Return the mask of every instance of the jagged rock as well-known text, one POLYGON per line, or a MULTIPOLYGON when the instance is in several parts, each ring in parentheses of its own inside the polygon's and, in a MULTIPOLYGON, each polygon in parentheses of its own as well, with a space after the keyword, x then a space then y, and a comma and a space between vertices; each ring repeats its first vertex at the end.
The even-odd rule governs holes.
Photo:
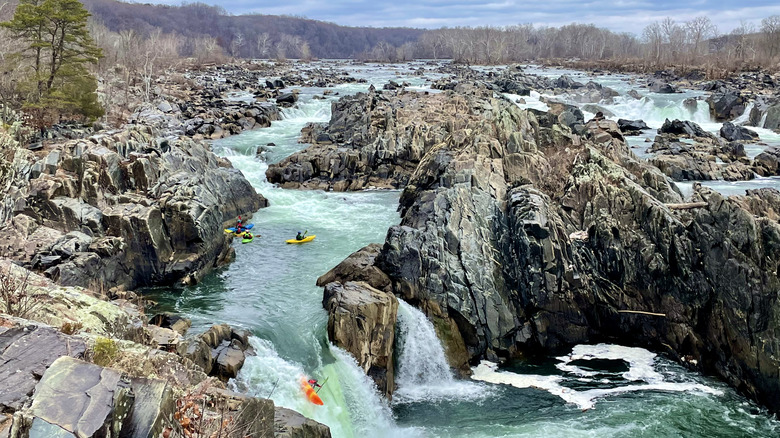
POLYGON ((618 119, 617 123, 620 130, 622 132, 626 135, 639 135, 642 130, 650 129, 643 120, 636 120, 618 119))
POLYGON ((780 175, 780 148, 776 147, 772 147, 767 149, 754 158, 754 168, 757 173, 762 176, 771 176, 780 175))
POLYGON ((276 407, 274 415, 274 438, 331 438, 330 430, 327 426, 305 417, 299 413, 286 408, 276 407))
POLYGON ((292 105, 296 103, 298 99, 298 97, 296 93, 284 93, 277 96, 276 100, 278 104, 288 105, 292 105))
POLYGON ((209 374, 212 372, 214 359, 212 355, 212 349, 201 337, 196 338, 186 339, 178 344, 177 349, 177 353, 181 356, 190 360, 196 365, 202 369, 204 373, 209 374))
POLYGON ((66 335, 50 327, 36 325, 16 326, 9 327, 0 327, 0 410, 19 410, 28 399, 40 378, 58 357, 63 356, 83 357, 86 349, 86 345, 83 340, 66 335))
POLYGON ((212 373, 222 380, 226 381, 237 376, 239 371, 245 362, 245 354, 244 349, 240 342, 236 340, 229 341, 225 340, 212 352, 212 356, 215 357, 212 373))
POLYGON ((569 75, 563 75, 557 79, 553 80, 553 85, 555 88, 570 89, 575 89, 584 87, 585 85, 579 82, 573 80, 569 75))
POLYGON ((237 215, 250 213, 267 204, 238 170, 225 166, 208 148, 207 144, 186 139, 161 140, 149 126, 95 134, 86 141, 76 140, 58 146, 57 172, 26 180, 25 173, 17 173, 14 214, 20 217, 20 222, 7 224, 0 228, 0 254, 23 263, 32 263, 34 255, 62 257, 36 260, 39 269, 45 269, 47 275, 65 285, 89 286, 96 284, 130 289, 146 285, 196 282, 215 266, 227 260, 230 253, 230 238, 222 232, 226 221, 232 221, 237 215), (33 219, 37 226, 20 224, 33 219))
POLYGON ((175 430, 174 415, 176 409, 176 404, 173 392, 170 387, 165 381, 152 379, 138 378, 133 378, 130 384, 134 398, 129 417, 122 427, 119 437, 160 437, 168 426, 175 430))
MULTIPOLYGON (((692 357, 703 371, 716 374, 773 410, 780 410, 780 385, 776 341, 780 336, 780 327, 772 317, 780 284, 776 270, 780 262, 780 227, 776 219, 780 206, 780 193, 773 190, 750 192, 747 197, 726 198, 706 188, 694 186, 694 207, 678 211, 665 204, 681 204, 683 197, 664 174, 632 155, 615 122, 592 120, 585 128, 586 136, 574 135, 556 119, 560 115, 518 110, 512 103, 475 93, 465 97, 468 108, 485 108, 467 119, 449 120, 449 136, 425 151, 407 182, 400 201, 402 223, 391 228, 375 265, 390 277, 393 293, 420 308, 432 320, 449 356, 460 351, 468 360, 508 358, 529 351, 557 349, 578 343, 614 342, 660 349, 677 358, 692 357), (665 318, 619 312, 624 309, 663 313, 665 318)), ((695 136, 695 143, 684 146, 690 151, 729 158, 720 141, 692 124, 668 122, 675 134, 695 136)), ((379 126, 405 126, 398 118, 385 117, 379 126)), ((370 125, 368 117, 363 126, 357 120, 348 132, 358 133, 370 125)), ((401 96, 383 95, 389 107, 401 96)), ((368 109, 382 101, 378 98, 362 102, 368 109)), ((720 171, 729 174, 744 170, 738 166, 720 171)), ((745 162, 723 162, 726 168, 745 162)), ((419 98, 421 109, 430 99, 419 98)))
POLYGON ((329 283, 334 282, 345 283, 348 281, 359 281, 364 282, 376 289, 386 291, 390 284, 390 280, 388 276, 377 267, 375 265, 375 259, 381 250, 381 245, 377 244, 371 244, 353 253, 335 267, 317 279, 317 286, 323 287, 329 283))
POLYGON ((31 437, 87 437, 118 436, 126 419, 130 414, 135 398, 130 385, 118 372, 68 357, 61 357, 50 366, 37 386, 31 407, 14 418, 19 425, 13 429, 12 438, 31 437))
POLYGON ((719 132, 721 137, 731 142, 736 141, 755 141, 759 139, 758 133, 742 126, 735 125, 730 122, 725 122, 719 132))
POLYGON ((337 346, 352 354, 361 368, 372 378, 381 392, 389 397, 394 389, 394 373, 393 354, 395 326, 398 307, 398 302, 394 295, 380 291, 363 282, 348 282, 344 284, 333 282, 326 285, 323 300, 323 306, 328 312, 328 339, 337 346))
POLYGON ((648 85, 649 90, 656 93, 669 94, 676 93, 677 91, 673 86, 668 83, 661 81, 651 81, 648 85))
POLYGON ((191 320, 188 319, 179 315, 167 313, 153 315, 149 320, 149 324, 160 326, 160 327, 170 329, 183 336, 191 326, 191 320))
POLYGON ((692 137, 713 138, 714 136, 710 133, 702 129, 696 122, 675 120, 671 121, 666 119, 662 127, 658 129, 658 134, 663 134, 682 135, 692 137))
POLYGON ((710 112, 713 118, 717 121, 729 121, 743 114, 745 110, 746 100, 739 91, 731 89, 721 89, 711 94, 706 100, 710 107, 710 112))

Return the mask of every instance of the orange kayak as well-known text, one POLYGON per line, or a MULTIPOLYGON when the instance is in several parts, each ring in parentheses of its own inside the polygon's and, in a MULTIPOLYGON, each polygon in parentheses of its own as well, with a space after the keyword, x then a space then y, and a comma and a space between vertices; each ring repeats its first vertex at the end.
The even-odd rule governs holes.
POLYGON ((313 403, 317 405, 323 405, 324 403, 309 383, 305 377, 301 377, 301 386, 308 399, 313 403))

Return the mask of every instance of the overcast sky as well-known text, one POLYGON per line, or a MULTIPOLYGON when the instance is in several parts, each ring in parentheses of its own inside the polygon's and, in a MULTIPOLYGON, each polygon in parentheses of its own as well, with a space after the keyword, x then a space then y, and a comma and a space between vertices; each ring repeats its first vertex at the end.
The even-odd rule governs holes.
MULTIPOLYGON (((490 25, 497 26, 530 23, 537 25, 559 26, 571 23, 590 23, 619 32, 630 32, 640 35, 645 25, 668 16, 680 22, 705 14, 717 25, 720 33, 728 33, 740 24, 741 20, 752 23, 758 27, 762 18, 780 13, 780 0, 696 0, 692 1, 668 0, 596 0, 588 1, 560 0, 489 0, 481 2, 476 0, 377 0, 373 1, 353 0, 201 0, 202 3, 220 5, 230 13, 236 15, 250 13, 294 15, 351 26, 405 26, 423 28, 490 25)), ((151 3, 181 5, 181 0, 152 0, 151 3)), ((151 0, 141 0, 144 4, 151 0)))

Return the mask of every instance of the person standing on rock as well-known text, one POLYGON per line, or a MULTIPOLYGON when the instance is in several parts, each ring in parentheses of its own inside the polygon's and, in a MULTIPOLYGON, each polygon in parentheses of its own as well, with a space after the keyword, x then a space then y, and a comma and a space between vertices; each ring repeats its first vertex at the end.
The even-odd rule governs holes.
POLYGON ((238 219, 235 229, 236 227, 236 234, 239 234, 246 230, 243 226, 241 217, 239 214, 238 219))

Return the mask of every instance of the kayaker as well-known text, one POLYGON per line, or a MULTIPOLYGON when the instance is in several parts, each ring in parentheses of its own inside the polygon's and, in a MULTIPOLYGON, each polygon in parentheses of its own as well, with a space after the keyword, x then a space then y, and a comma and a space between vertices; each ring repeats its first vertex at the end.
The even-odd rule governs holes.
POLYGON ((296 240, 304 240, 306 232, 304 232, 298 231, 296 236, 296 240))
POLYGON ((236 227, 236 232, 237 234, 240 233, 245 229, 242 224, 242 220, 240 215, 239 214, 238 219, 235 229, 236 227))
POLYGON ((243 238, 246 239, 251 239, 253 238, 252 234, 248 231, 245 231, 243 234, 243 238))
POLYGON ((320 388, 323 386, 317 383, 319 382, 315 379, 309 379, 308 381, 309 385, 311 385, 314 389, 314 387, 318 387, 320 388))

